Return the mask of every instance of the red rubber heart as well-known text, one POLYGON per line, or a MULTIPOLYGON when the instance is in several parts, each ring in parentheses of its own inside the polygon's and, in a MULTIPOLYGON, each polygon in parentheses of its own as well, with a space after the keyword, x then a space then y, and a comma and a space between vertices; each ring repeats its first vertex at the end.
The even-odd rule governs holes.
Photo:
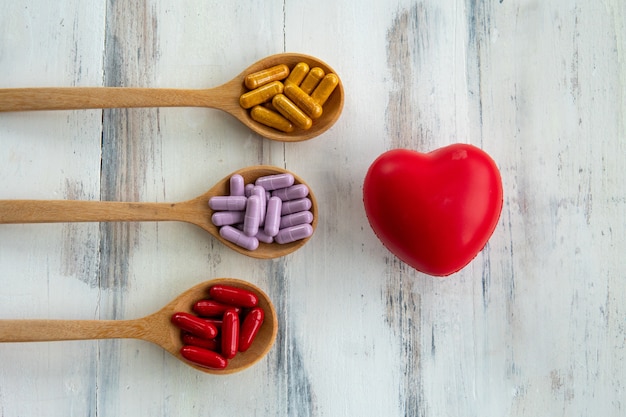
POLYGON ((425 154, 405 149, 391 150, 378 157, 369 168, 364 181, 363 199, 369 223, 377 236, 387 248, 401 260, 417 270, 435 276, 447 276, 465 267, 483 248, 495 229, 502 209, 503 199, 502 183, 499 171, 493 160, 481 149, 465 144, 454 144, 425 154))

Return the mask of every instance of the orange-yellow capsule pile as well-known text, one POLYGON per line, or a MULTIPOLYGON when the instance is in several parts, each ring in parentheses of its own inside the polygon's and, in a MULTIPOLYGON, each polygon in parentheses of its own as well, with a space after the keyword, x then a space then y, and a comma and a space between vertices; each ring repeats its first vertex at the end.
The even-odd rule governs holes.
POLYGON ((297 128, 305 130, 311 128, 313 122, 321 116, 323 111, 323 106, 339 83, 339 79, 336 74, 327 73, 320 67, 309 68, 308 63, 300 62, 291 69, 286 65, 282 64, 247 75, 243 81, 248 91, 240 96, 240 105, 246 109, 250 109, 250 115, 256 121, 272 128, 288 133, 297 128))

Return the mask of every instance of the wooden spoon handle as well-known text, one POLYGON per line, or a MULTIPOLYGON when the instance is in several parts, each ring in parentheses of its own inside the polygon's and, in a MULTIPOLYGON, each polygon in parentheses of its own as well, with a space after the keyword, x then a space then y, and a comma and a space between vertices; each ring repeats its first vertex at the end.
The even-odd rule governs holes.
POLYGON ((49 341, 125 338, 140 338, 145 331, 145 326, 142 320, 0 320, 0 342, 26 342, 49 341))
POLYGON ((192 90, 188 89, 164 89, 142 88, 112 87, 64 87, 60 88, 28 88, 0 89, 0 112, 35 110, 58 110, 81 109, 114 108, 154 107, 207 107, 218 108, 223 98, 219 89, 192 90))
POLYGON ((0 224, 29 223, 83 222, 135 221, 159 221, 178 220, 177 211, 183 205, 170 203, 135 203, 100 201, 54 200, 0 200, 0 224))

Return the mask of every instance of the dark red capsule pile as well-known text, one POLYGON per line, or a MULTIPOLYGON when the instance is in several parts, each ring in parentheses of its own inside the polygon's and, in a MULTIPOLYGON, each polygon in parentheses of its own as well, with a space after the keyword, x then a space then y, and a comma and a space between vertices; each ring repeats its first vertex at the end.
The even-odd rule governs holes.
POLYGON ((186 360, 203 367, 215 369, 224 369, 228 364, 228 360, 233 358, 238 352, 245 352, 253 342, 264 320, 264 310, 258 306, 258 298, 256 294, 247 290, 231 286, 218 284, 213 286, 209 290, 209 298, 197 301, 192 307, 194 314, 179 312, 174 313, 171 318, 171 322, 181 329, 181 336, 183 343, 180 353, 186 360))

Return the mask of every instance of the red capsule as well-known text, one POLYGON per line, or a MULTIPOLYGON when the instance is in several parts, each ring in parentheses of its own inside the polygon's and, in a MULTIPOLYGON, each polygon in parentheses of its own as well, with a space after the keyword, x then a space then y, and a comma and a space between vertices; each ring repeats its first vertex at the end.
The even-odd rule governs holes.
POLYGON ((216 352, 196 346, 183 346, 180 351, 181 355, 187 360, 203 367, 215 369, 223 369, 227 366, 228 362, 225 358, 216 352))
MULTIPOLYGON (((192 308, 194 312, 200 316, 205 317, 221 317, 225 311, 229 308, 233 308, 232 306, 227 304, 221 303, 215 300, 202 299, 198 301, 194 304, 192 308)), ((241 309, 237 308, 237 312, 239 313, 241 309)))
POLYGON ((248 349, 254 340, 264 320, 264 310, 258 307, 251 310, 246 316, 243 321, 240 329, 239 344, 239 351, 244 352, 248 349))
POLYGON ((230 359, 236 355, 238 349, 239 335, 239 317, 234 309, 230 309, 225 312, 223 317, 221 351, 222 354, 225 358, 230 359))
POLYGON ((215 326, 205 320, 191 314, 183 312, 177 312, 172 315, 171 320, 172 323, 181 329, 197 336, 207 339, 212 339, 216 337, 218 332, 215 326))
POLYGON ((203 348, 208 349, 214 351, 220 351, 221 347, 221 341, 218 339, 206 339, 198 337, 188 333, 187 333, 182 336, 182 340, 184 345, 189 345, 203 348))
POLYGON ((211 287, 209 293, 212 298, 217 301, 235 306, 246 307, 255 307, 258 303, 258 297, 253 293, 244 289, 231 286, 218 284, 211 287))

